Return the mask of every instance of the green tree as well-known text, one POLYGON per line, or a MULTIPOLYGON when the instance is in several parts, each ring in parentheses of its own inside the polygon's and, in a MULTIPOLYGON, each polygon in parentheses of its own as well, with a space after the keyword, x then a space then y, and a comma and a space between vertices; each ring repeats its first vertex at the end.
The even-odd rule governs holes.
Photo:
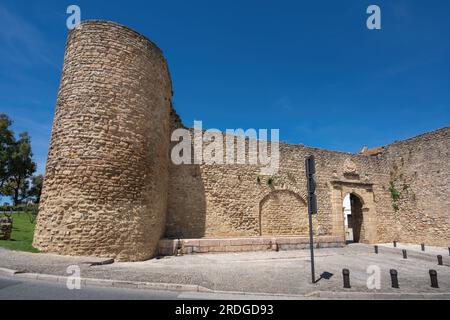
POLYGON ((37 175, 32 177, 31 182, 31 187, 28 192, 28 197, 33 200, 34 203, 39 204, 42 190, 43 182, 43 175, 37 175))
POLYGON ((12 145, 7 167, 10 175, 8 181, 4 187, 4 192, 11 197, 15 206, 19 204, 28 197, 29 180, 36 170, 36 165, 32 158, 31 140, 28 134, 25 132, 20 134, 19 139, 12 145))
POLYGON ((14 142, 14 136, 13 132, 10 128, 12 122, 6 114, 0 113, 0 190, 8 180, 10 176, 9 170, 8 166, 11 155, 12 148, 11 147, 14 142))

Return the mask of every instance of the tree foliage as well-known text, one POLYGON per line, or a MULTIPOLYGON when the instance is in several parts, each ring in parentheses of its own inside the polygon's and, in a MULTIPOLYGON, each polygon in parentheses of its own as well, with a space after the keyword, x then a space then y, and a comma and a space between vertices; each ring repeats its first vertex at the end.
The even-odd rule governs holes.
POLYGON ((8 166, 11 153, 11 147, 14 142, 14 135, 10 127, 12 123, 8 116, 0 112, 0 188, 3 187, 4 183, 8 180, 9 176, 9 170, 8 166))
POLYGON ((43 179, 44 179, 43 175, 37 175, 32 177, 31 182, 31 187, 28 192, 28 195, 31 200, 35 203, 40 203, 40 199, 43 185, 43 179))
POLYGON ((19 137, 16 141, 13 131, 10 128, 12 121, 4 114, 0 114, 0 194, 10 196, 14 205, 18 205, 31 197, 35 200, 40 198, 40 184, 39 178, 31 179, 36 169, 36 164, 33 160, 33 155, 31 145, 31 140, 27 132, 20 133, 19 137), (30 188, 30 182, 32 186, 30 188))

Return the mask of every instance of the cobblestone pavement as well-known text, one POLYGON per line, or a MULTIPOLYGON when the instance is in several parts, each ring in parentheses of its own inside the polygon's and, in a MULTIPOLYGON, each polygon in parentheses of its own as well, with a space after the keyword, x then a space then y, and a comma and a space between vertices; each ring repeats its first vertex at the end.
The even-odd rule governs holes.
POLYGON ((83 262, 101 261, 101 259, 85 257, 67 257, 45 254, 35 254, 0 250, 0 267, 36 273, 41 273, 67 276, 66 270, 69 265, 78 264, 81 269, 81 277, 91 278, 162 283, 191 284, 202 286, 212 290, 280 294, 296 294, 307 295, 316 292, 345 292, 351 294, 358 292, 371 293, 424 293, 450 294, 450 257, 442 247, 444 266, 438 266, 435 251, 425 252, 409 250, 407 259, 403 259, 401 248, 394 248, 388 245, 379 247, 379 254, 375 254, 373 245, 353 244, 342 248, 316 249, 316 275, 325 274, 315 285, 311 283, 309 250, 206 254, 188 255, 177 257, 167 257, 141 262, 117 262, 111 265, 91 266, 83 262), (368 290, 367 283, 368 275, 367 270, 371 266, 378 266, 381 273, 381 288, 377 290, 368 290), (351 289, 343 289, 342 281, 342 268, 350 269, 351 289), (440 289, 430 287, 429 269, 437 270, 440 289), (399 289, 391 288, 389 269, 398 270, 399 289))

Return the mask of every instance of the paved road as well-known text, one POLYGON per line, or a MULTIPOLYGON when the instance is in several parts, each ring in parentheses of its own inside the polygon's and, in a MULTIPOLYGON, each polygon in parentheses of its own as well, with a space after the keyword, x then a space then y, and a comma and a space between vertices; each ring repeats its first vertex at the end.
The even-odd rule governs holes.
MULTIPOLYGON (((450 257, 445 255, 447 248, 441 250, 444 257, 444 266, 438 266, 435 253, 430 249, 425 252, 408 250, 408 259, 403 259, 401 248, 379 247, 379 254, 375 254, 373 246, 361 244, 355 244, 340 248, 325 248, 316 250, 316 275, 324 274, 323 278, 313 286, 310 281, 310 269, 309 250, 251 252, 189 255, 178 257, 168 257, 140 262, 118 262, 108 265, 90 267, 85 261, 95 261, 92 257, 66 257, 47 254, 34 254, 0 250, 0 267, 31 273, 40 273, 61 276, 68 276, 68 267, 75 265, 79 266, 82 278, 90 278, 112 280, 195 285, 217 291, 250 292, 260 295, 264 293, 290 295, 310 295, 318 291, 328 291, 342 293, 353 293, 362 292, 368 294, 376 293, 391 294, 450 294, 450 257), (342 268, 349 268, 351 276, 351 289, 343 289, 342 268), (430 268, 437 270, 439 281, 439 288, 431 288, 429 273, 430 268), (390 269, 398 270, 399 289, 391 288, 390 269), (368 280, 373 279, 372 275, 379 275, 379 288, 375 289, 367 286, 368 280)), ((178 295, 173 299, 183 299, 184 295, 178 295)), ((13 279, 25 279, 17 277, 13 279)))
POLYGON ((169 300, 178 299, 180 295, 178 292, 143 290, 119 288, 91 287, 86 287, 79 290, 68 290, 64 283, 58 283, 18 279, 14 278, 0 277, 0 300, 18 299, 22 300, 29 299, 35 299, 44 300, 48 299, 55 300, 85 300, 98 299, 96 300, 107 299, 122 300, 126 299, 135 300, 162 300, 160 299, 169 300))
POLYGON ((257 300, 294 299, 293 297, 285 296, 247 295, 220 293, 178 292, 157 290, 132 289, 89 286, 85 286, 78 290, 69 290, 64 283, 50 282, 39 280, 20 279, 6 276, 0 276, 0 300, 187 300, 237 300, 244 299, 257 300))

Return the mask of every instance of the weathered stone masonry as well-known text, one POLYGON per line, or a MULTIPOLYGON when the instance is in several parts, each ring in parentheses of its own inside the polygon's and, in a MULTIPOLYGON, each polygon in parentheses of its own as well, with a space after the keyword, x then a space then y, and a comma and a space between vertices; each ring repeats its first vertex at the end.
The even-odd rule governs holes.
POLYGON ((51 138, 42 201, 35 234, 34 245, 43 251, 56 252, 63 254, 111 255, 121 259, 141 260, 155 256, 159 239, 163 236, 167 202, 171 99, 172 93, 171 82, 166 63, 161 51, 151 42, 139 34, 129 29, 112 23, 95 21, 83 23, 79 29, 72 30, 69 34, 51 138))
POLYGON ((10 240, 11 235, 12 231, 12 218, 6 217, 2 217, 4 218, 0 218, 0 240, 10 240))
MULTIPOLYGON (((315 232, 320 242, 344 242, 343 199, 350 192, 360 199, 362 215, 361 242, 385 242, 394 240, 446 246, 450 244, 449 177, 450 127, 387 146, 377 155, 343 153, 296 145, 280 144, 280 171, 272 177, 273 183, 267 184, 268 177, 260 176, 260 168, 255 165, 175 165, 169 160, 171 131, 184 125, 171 107, 172 87, 167 65, 161 52, 153 43, 134 31, 111 22, 88 21, 69 33, 63 71, 55 115, 41 205, 33 244, 42 251, 62 254, 106 256, 124 260, 144 260, 158 254, 158 241, 162 238, 207 238, 216 251, 232 251, 236 248, 261 250, 273 247, 274 241, 288 248, 294 244, 302 244, 307 233, 306 186, 304 158, 312 154, 316 156, 319 211, 314 217, 315 232), (401 195, 394 203, 390 188, 391 181, 401 195)), ((197 240, 186 240, 187 252, 204 252, 197 240)), ((163 240, 161 250, 172 249, 173 244, 163 240)))

